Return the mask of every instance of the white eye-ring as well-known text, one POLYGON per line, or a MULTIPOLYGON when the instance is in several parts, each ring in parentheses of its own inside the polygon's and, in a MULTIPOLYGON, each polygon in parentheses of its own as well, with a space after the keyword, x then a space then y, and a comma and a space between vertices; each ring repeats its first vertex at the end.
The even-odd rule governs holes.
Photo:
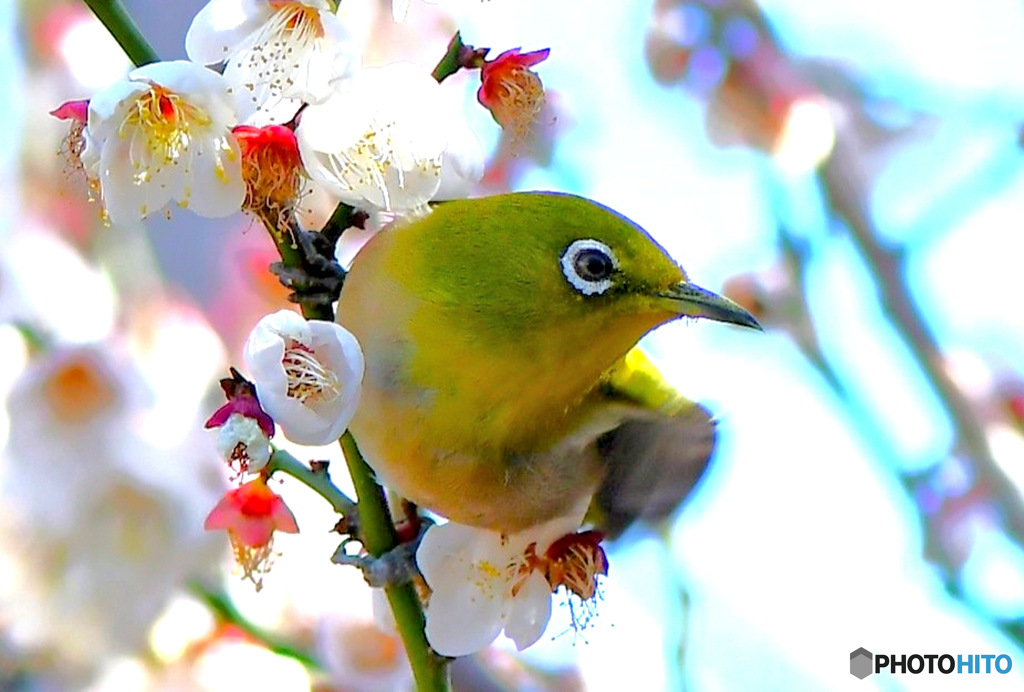
POLYGON ((568 282, 579 292, 588 296, 602 294, 612 286, 612 275, 619 269, 619 263, 615 255, 607 245, 595 239, 580 239, 572 242, 562 254, 560 262, 563 273, 568 282))

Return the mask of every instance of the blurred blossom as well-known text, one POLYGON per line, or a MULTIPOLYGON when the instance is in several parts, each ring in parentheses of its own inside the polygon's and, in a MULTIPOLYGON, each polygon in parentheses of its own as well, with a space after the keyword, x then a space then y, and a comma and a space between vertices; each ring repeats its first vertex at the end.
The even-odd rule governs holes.
POLYGON ((105 338, 112 328, 115 320, 116 298, 109 279, 100 270, 86 262, 78 252, 48 229, 33 224, 29 221, 7 237, 0 258, 0 322, 23 322, 59 341, 84 342, 105 338))
POLYGON ((124 52, 107 30, 91 13, 82 12, 81 16, 67 26, 59 40, 59 51, 74 78, 84 89, 91 91, 106 87, 122 77, 131 68, 131 64, 124 52))
POLYGON ((228 358, 223 344, 200 310, 188 302, 165 296, 150 296, 135 301, 123 319, 127 346, 143 377, 156 396, 153 407, 139 420, 149 438, 158 444, 160 439, 177 438, 194 432, 196 413, 216 376, 224 371, 228 358))
POLYGON ((327 689, 348 692, 403 692, 411 687, 412 676, 401 640, 394 632, 384 633, 373 622, 359 620, 349 616, 330 616, 320 619, 316 629, 315 648, 318 660, 324 664, 327 681, 327 689))
POLYGON ((6 405, 11 427, 6 454, 10 460, 3 486, 29 516, 48 516, 47 527, 71 532, 78 520, 80 498, 102 487, 91 480, 105 469, 102 465, 120 453, 137 411, 151 403, 151 394, 130 362, 110 346, 61 347, 34 358, 14 386, 6 405), (83 464, 81 459, 93 454, 98 461, 83 464))
POLYGON ((710 140, 721 146, 751 146, 771 155, 785 171, 809 172, 825 160, 831 152, 835 139, 832 107, 818 94, 812 84, 798 75, 746 12, 743 3, 708 3, 659 0, 655 6, 645 45, 646 57, 654 77, 664 84, 680 83, 708 102, 706 126, 710 140))
POLYGON ((812 170, 826 159, 833 149, 836 134, 829 105, 821 98, 798 98, 789 105, 780 131, 773 145, 772 153, 780 167, 787 171, 798 172, 806 172, 812 170))
POLYGON ((190 597, 181 595, 172 599, 152 626, 149 635, 149 647, 156 659, 163 663, 168 664, 182 659, 214 636, 218 624, 213 614, 205 604, 190 597))
POLYGON ((961 579, 965 592, 975 604, 998 619, 1012 619, 1024 617, 1024 552, 1021 547, 1007 538, 1004 533, 997 531, 979 532, 968 557, 962 568, 961 579))
POLYGON ((986 437, 996 463, 1009 480, 1015 485, 1018 493, 1024 493, 1024 437, 1020 430, 1004 423, 993 423, 986 428, 986 437))
POLYGON ((145 645, 149 627, 173 593, 189 579, 213 569, 220 548, 200 530, 203 513, 220 486, 214 452, 203 437, 194 434, 155 446, 139 432, 137 420, 151 402, 136 367, 117 346, 59 348, 36 356, 10 395, 7 407, 12 423, 0 493, 5 511, 2 535, 16 561, 18 576, 13 592, 1 594, 17 641, 24 646, 43 649, 56 655, 55 665, 92 669, 112 654, 137 652, 145 645))
POLYGON ((311 689, 310 674, 302 664, 291 658, 275 654, 263 647, 253 644, 223 640, 207 648, 194 664, 193 673, 202 690, 244 690, 248 692, 303 692, 311 689))
POLYGON ((796 287, 785 266, 778 264, 761 271, 738 274, 728 278, 723 285, 722 291, 725 296, 736 302, 755 316, 765 328, 782 325, 787 322, 787 313, 796 291, 796 287))

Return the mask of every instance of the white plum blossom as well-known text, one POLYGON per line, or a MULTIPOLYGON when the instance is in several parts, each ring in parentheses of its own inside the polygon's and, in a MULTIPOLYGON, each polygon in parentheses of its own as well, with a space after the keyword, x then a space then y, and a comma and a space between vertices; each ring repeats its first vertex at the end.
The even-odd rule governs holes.
MULTIPOLYGON (((320 619, 315 630, 315 652, 333 689, 355 692, 398 692, 410 689, 412 678, 411 670, 401 640, 393 628, 389 631, 380 629, 372 620, 364 620, 349 614, 343 615, 333 614, 320 619)), ((391 612, 385 604, 385 611, 391 612)))
POLYGON ((437 197, 444 179, 447 185, 443 192, 448 198, 464 196, 470 184, 483 176, 483 159, 480 145, 461 112, 429 73, 409 63, 396 63, 384 67, 365 70, 358 74, 344 93, 337 92, 324 103, 308 107, 303 113, 296 132, 303 161, 311 177, 345 202, 368 213, 383 212, 397 216, 422 214, 428 211, 427 202, 437 197))
POLYGON ((235 412, 230 416, 225 424, 219 427, 217 442, 218 450, 227 461, 238 464, 241 470, 250 473, 257 473, 267 466, 271 454, 270 441, 256 419, 235 412))
POLYGON ((300 444, 321 445, 333 442, 343 433, 356 410, 361 390, 364 362, 362 351, 354 336, 340 325, 320 320, 307 320, 291 310, 282 310, 262 318, 252 331, 245 345, 244 358, 263 408, 283 430, 288 439, 300 444))
POLYGON ((90 100, 82 161, 88 175, 98 180, 107 218, 114 223, 131 223, 162 209, 171 199, 206 217, 223 217, 240 210, 245 195, 239 146, 229 130, 239 121, 239 108, 230 84, 217 73, 187 61, 152 63, 129 73, 128 78, 101 91, 90 100))
POLYGON ((207 65, 225 63, 224 77, 248 90, 255 105, 262 110, 284 113, 278 120, 291 118, 301 102, 317 103, 327 98, 336 84, 351 77, 359 65, 359 49, 345 25, 331 10, 326 0, 211 0, 196 15, 186 36, 186 52, 191 60, 207 65))
POLYGON ((454 657, 467 655, 485 648, 503 631, 521 651, 541 638, 550 618, 553 588, 546 575, 546 551, 557 540, 576 531, 580 524, 579 514, 569 517, 561 517, 513 535, 502 535, 496 532, 449 522, 429 527, 416 553, 417 564, 427 584, 432 591, 426 612, 426 636, 432 648, 441 655, 454 657))
POLYGON ((35 356, 14 386, 7 403, 11 432, 0 467, 0 540, 5 561, 18 567, 0 586, 0 604, 9 631, 26 646, 47 652, 55 668, 93 669, 111 655, 142 650, 152 624, 174 592, 192 578, 208 576, 223 550, 222 544, 201 530, 204 513, 217 496, 222 482, 212 444, 193 425, 186 436, 149 436, 143 422, 155 404, 138 368, 122 345, 115 341, 81 346, 56 346, 35 356))

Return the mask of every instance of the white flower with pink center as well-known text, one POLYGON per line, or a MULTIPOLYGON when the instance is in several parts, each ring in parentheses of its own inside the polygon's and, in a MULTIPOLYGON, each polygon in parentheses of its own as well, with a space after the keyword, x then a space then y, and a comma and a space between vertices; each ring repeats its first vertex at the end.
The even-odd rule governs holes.
POLYGON ((354 336, 340 325, 320 320, 307 320, 291 310, 282 310, 262 318, 251 333, 244 348, 244 358, 263 408, 281 428, 289 439, 299 444, 322 445, 336 441, 345 430, 354 414, 359 401, 364 364, 362 351, 354 336))
POLYGON ((95 171, 107 217, 111 223, 131 223, 156 212, 173 200, 205 217, 223 217, 240 210, 245 194, 239 147, 230 130, 239 120, 237 102, 229 83, 221 76, 188 61, 157 62, 132 71, 127 78, 96 94, 89 102, 86 146, 81 159, 87 171, 95 171))
POLYGON ((542 635, 550 619, 552 593, 562 586, 586 602, 597 593, 597 577, 607 573, 607 561, 600 545, 601 535, 592 531, 577 533, 582 513, 576 513, 509 535, 450 522, 429 527, 416 553, 417 564, 431 592, 426 614, 426 636, 432 648, 441 655, 456 657, 470 654, 485 648, 502 632, 521 650, 533 645, 542 635))

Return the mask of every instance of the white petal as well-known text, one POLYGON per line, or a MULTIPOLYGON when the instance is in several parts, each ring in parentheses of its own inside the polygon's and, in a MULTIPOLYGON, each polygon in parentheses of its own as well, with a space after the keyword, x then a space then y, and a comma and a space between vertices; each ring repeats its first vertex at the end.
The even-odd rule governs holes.
POLYGON ((103 147, 100 157, 99 176, 103 201, 110 222, 116 224, 133 223, 162 208, 184 188, 184 176, 179 171, 166 167, 153 171, 151 179, 144 183, 134 183, 134 177, 139 171, 133 166, 129 153, 131 141, 115 137, 103 147))
POLYGON ((244 445, 249 459, 247 470, 252 473, 260 471, 268 463, 270 455, 269 441, 256 420, 236 413, 231 415, 225 423, 218 430, 217 446, 218 450, 225 459, 229 460, 233 452, 240 443, 244 445))
POLYGON ((217 64, 222 62, 263 23, 272 12, 269 3, 256 0, 212 0, 196 14, 187 32, 185 44, 187 54, 190 60, 207 65, 217 64))
POLYGON ((124 117, 128 103, 133 102, 135 98, 148 90, 148 86, 135 82, 125 80, 114 83, 109 87, 99 92, 90 99, 88 111, 88 120, 86 132, 97 142, 105 141, 108 137, 115 135, 124 117))
POLYGON ((484 153, 479 139, 462 117, 455 116, 449 131, 449 138, 442 162, 440 185, 432 199, 441 200, 462 199, 470 196, 476 183, 482 179, 484 172, 484 153))
POLYGON ((389 634, 398 635, 397 625, 384 588, 373 588, 371 591, 371 606, 374 623, 381 631, 389 634))
POLYGON ((426 619, 425 633, 432 648, 439 654, 453 657, 466 655, 481 650, 493 642, 504 627, 510 605, 500 592, 480 589, 478 584, 464 580, 432 593, 425 615, 426 619))
POLYGON ((454 581, 468 577, 475 544, 479 541, 482 530, 452 522, 441 525, 435 525, 428 528, 421 541, 416 554, 417 565, 427 584, 434 590, 447 581, 454 581))
POLYGON ((438 653, 451 656, 465 655, 480 650, 493 641, 504 626, 512 607, 511 598, 512 578, 516 572, 507 568, 522 554, 523 544, 511 545, 494 532, 449 522, 443 525, 430 527, 424 536, 416 556, 418 566, 432 592, 426 615, 426 634, 431 645, 438 653))
POLYGON ((197 149, 192 168, 189 187, 183 201, 185 206, 197 214, 210 218, 218 218, 228 216, 240 210, 245 197, 246 190, 241 171, 241 153, 235 137, 225 136, 212 142, 196 142, 193 147, 197 149))
POLYGON ((441 159, 446 145, 447 111, 441 99, 438 84, 423 70, 408 63, 398 63, 364 71, 356 75, 347 94, 335 94, 323 104, 311 106, 304 112, 297 133, 303 160, 312 177, 326 186, 342 200, 368 211, 383 210, 399 213, 418 212, 435 194, 440 184, 441 159))
POLYGON ((547 581, 540 573, 535 571, 528 578, 512 601, 512 608, 504 629, 504 634, 514 641, 518 650, 522 651, 536 642, 545 631, 551 615, 551 589, 547 581))
POLYGON ((392 0, 392 14, 394 22, 402 23, 406 19, 410 3, 410 0, 392 0))
POLYGON ((275 344, 285 337, 293 339, 307 345, 311 342, 311 333, 308 321, 293 310, 282 309, 261 319, 254 328, 246 345, 246 349, 252 347, 261 349, 275 344))
POLYGON ((318 43, 317 49, 311 52, 300 80, 296 80, 296 87, 284 95, 300 98, 310 103, 319 103, 325 101, 336 89, 340 90, 341 83, 351 80, 360 66, 360 50, 351 33, 342 21, 332 13, 325 11, 319 14, 324 31, 324 39, 318 43))
POLYGON ((136 81, 152 82, 163 86, 183 96, 191 103, 201 108, 213 122, 213 127, 231 127, 238 123, 239 118, 237 98, 233 92, 232 85, 221 75, 211 70, 191 62, 178 60, 154 63, 139 68, 130 73, 129 78, 136 81))

